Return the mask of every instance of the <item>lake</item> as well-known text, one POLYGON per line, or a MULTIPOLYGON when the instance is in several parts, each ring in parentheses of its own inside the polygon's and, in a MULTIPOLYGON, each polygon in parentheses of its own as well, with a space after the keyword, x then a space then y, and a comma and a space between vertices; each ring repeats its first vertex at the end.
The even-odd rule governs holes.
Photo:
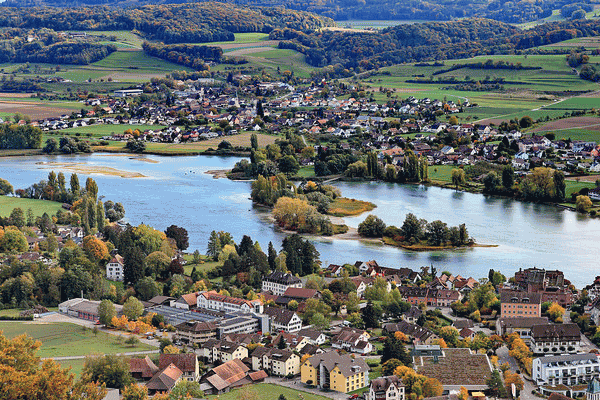
MULTIPOLYGON (((429 221, 439 219, 451 226, 465 223, 471 236, 479 243, 499 245, 493 248, 476 248, 439 252, 413 252, 386 246, 326 238, 314 239, 324 266, 374 259, 382 266, 407 267, 417 270, 422 266, 433 264, 439 271, 448 270, 455 274, 477 278, 486 277, 490 268, 501 271, 508 277, 520 268, 534 267, 564 270, 567 278, 580 288, 592 282, 595 276, 600 274, 597 257, 600 252, 600 221, 552 206, 521 202, 507 199, 419 185, 337 182, 344 196, 374 202, 378 207, 372 212, 389 224, 401 226, 406 214, 410 212, 429 221)), ((231 168, 239 158, 208 156, 174 157, 93 154, 89 155, 13 158, 0 158, 0 177, 8 180, 16 188, 24 188, 46 177, 52 166, 36 164, 42 161, 76 163, 85 166, 109 167, 124 171, 142 173, 144 178, 123 178, 116 176, 92 174, 99 187, 99 194, 125 206, 127 217, 133 225, 144 223, 161 230, 172 224, 187 228, 190 238, 190 251, 206 252, 207 240, 212 230, 230 231, 237 243, 246 234, 259 241, 264 251, 271 240, 279 249, 284 235, 270 224, 265 210, 254 206, 250 200, 250 183, 216 179, 204 172, 209 170, 231 168)), ((345 219, 349 226, 356 227, 367 215, 345 219)), ((78 173, 82 187, 88 174, 78 173)), ((70 172, 64 170, 68 184, 70 172)))

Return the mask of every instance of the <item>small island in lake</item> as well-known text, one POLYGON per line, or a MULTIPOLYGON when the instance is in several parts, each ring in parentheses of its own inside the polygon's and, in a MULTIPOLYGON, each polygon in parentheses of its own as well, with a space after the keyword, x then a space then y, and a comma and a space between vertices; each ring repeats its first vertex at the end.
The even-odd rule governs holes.
POLYGON ((427 220, 418 218, 410 212, 406 217, 402 227, 388 226, 378 217, 374 215, 369 215, 358 227, 358 234, 363 238, 374 238, 381 239, 384 244, 415 251, 434 251, 454 249, 466 247, 496 247, 492 245, 478 245, 473 238, 469 237, 465 223, 455 227, 448 227, 447 224, 439 220, 428 222, 427 220))

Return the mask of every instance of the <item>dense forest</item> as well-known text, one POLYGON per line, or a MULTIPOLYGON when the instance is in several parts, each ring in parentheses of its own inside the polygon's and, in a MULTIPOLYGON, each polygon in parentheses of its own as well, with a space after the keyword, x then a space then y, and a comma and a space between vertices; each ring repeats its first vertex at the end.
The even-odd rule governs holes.
POLYGON ((223 52, 221 48, 212 46, 202 46, 181 44, 177 45, 167 45, 145 42, 142 47, 146 54, 167 60, 175 63, 193 68, 196 70, 207 70, 206 61, 220 62, 223 56, 223 52))
POLYGON ((313 66, 323 67, 327 66, 323 73, 335 76, 347 76, 353 73, 399 63, 466 58, 478 55, 509 54, 540 46, 578 37, 600 35, 600 20, 576 20, 557 23, 548 23, 526 30, 522 30, 511 25, 487 19, 463 19, 458 21, 446 22, 433 22, 409 25, 400 25, 377 32, 357 32, 353 33, 330 31, 317 32, 308 34, 289 29, 271 31, 270 38, 282 40, 278 46, 296 50, 306 55, 306 61, 313 66))
POLYGON ((106 45, 94 43, 74 41, 69 41, 67 37, 49 29, 40 29, 0 28, 0 63, 13 62, 27 62, 73 64, 88 64, 102 59, 117 49, 114 45, 106 45))
POLYGON ((0 27, 33 28, 47 28, 57 30, 132 30, 149 40, 158 40, 167 43, 195 43, 217 41, 234 41, 234 33, 245 32, 269 32, 274 29, 286 27, 301 31, 309 31, 325 26, 333 25, 333 21, 309 13, 282 9, 258 8, 251 9, 223 3, 193 3, 191 4, 151 5, 128 9, 107 7, 77 8, 22 8, 0 7, 0 27))
MULTIPOLYGON (((538 0, 534 2, 525 0, 510 1, 496 0, 479 0, 475 1, 457 0, 442 0, 438 1, 424 0, 413 0, 405 2, 398 2, 390 0, 329 0, 322 1, 288 0, 229 0, 235 4, 253 7, 257 6, 280 7, 296 10, 311 12, 338 20, 433 20, 440 21, 468 17, 477 17, 488 18, 511 23, 518 23, 540 19, 550 16, 553 9, 561 9, 561 13, 567 17, 577 17, 581 18, 579 10, 589 11, 589 1, 578 2, 571 0, 538 0)), ((115 5, 127 7, 149 4, 182 3, 195 2, 200 0, 7 0, 6 4, 14 7, 35 6, 54 6, 61 7, 115 5)))

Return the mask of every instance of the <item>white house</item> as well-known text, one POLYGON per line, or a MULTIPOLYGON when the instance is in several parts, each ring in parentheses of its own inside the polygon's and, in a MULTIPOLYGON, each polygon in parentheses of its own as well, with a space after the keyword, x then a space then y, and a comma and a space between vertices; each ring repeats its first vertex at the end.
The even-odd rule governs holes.
POLYGON ((110 261, 106 266, 106 275, 107 279, 115 281, 123 281, 124 277, 123 275, 124 263, 123 257, 117 254, 110 260, 110 261))
POLYGON ((302 327, 302 321, 298 315, 294 312, 286 309, 277 308, 273 307, 267 307, 264 309, 264 313, 269 316, 270 320, 271 326, 270 332, 273 333, 282 331, 292 333, 300 331, 302 327))
POLYGON ((289 273, 284 273, 276 271, 264 277, 262 283, 262 291, 264 292, 269 291, 275 295, 280 296, 284 294, 287 289, 291 287, 298 288, 302 288, 302 281, 298 278, 289 273))
POLYGON ((217 311, 250 313, 251 312, 262 313, 263 309, 262 301, 258 299, 254 300, 249 300, 232 297, 219 294, 215 291, 203 291, 198 294, 197 299, 197 307, 217 311))
POLYGON ((405 387, 400 378, 395 375, 373 379, 370 384, 369 391, 367 395, 367 400, 405 400, 405 387))

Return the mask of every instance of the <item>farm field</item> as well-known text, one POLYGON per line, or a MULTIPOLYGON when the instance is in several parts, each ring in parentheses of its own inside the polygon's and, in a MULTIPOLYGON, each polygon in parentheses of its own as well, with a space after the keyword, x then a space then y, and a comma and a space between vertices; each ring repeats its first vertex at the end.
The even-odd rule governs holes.
POLYGON ((268 41, 270 36, 266 33, 250 32, 252 33, 236 33, 234 36, 234 41, 209 42, 205 43, 193 43, 198 45, 213 46, 227 46, 243 44, 252 44, 263 41, 268 41))
POLYGON ((224 394, 218 395, 206 396, 210 399, 229 400, 237 400, 242 397, 239 395, 247 390, 253 397, 247 396, 247 398, 259 398, 262 400, 277 400, 282 394, 288 400, 325 400, 329 399, 326 397, 307 392, 297 390, 272 384, 261 383, 259 384, 251 385, 238 389, 236 389, 224 394))
POLYGON ((129 31, 86 31, 86 34, 94 36, 108 36, 106 37, 114 36, 116 39, 116 41, 107 41, 102 43, 109 44, 114 44, 120 48, 132 48, 141 49, 144 39, 137 35, 129 31))
POLYGON ((0 329, 6 337, 12 338, 21 334, 25 333, 37 340, 41 341, 42 345, 37 355, 41 357, 79 356, 94 353, 111 354, 134 351, 155 350, 152 347, 141 343, 134 347, 121 343, 117 343, 117 336, 103 332, 99 332, 97 338, 90 329, 84 330, 81 326, 68 323, 48 323, 26 322, 0 322, 0 329))
POLYGON ((165 126, 159 125, 138 125, 118 124, 116 125, 98 124, 88 126, 65 129, 61 130, 62 133, 73 134, 78 133, 88 135, 92 135, 92 137, 101 137, 115 133, 122 133, 129 129, 135 130, 137 129, 142 132, 146 130, 154 130, 156 131, 165 128, 165 126))
POLYGON ((14 208, 21 208, 27 215, 27 210, 31 208, 35 216, 42 216, 45 212, 49 215, 54 215, 58 210, 62 208, 62 204, 57 202, 35 199, 28 199, 16 197, 0 196, 0 216, 5 217, 9 216, 14 208))
POLYGON ((533 133, 556 132, 559 137, 561 135, 560 131, 567 131, 575 129, 595 131, 600 135, 600 117, 590 116, 583 117, 575 117, 553 121, 540 125, 529 131, 533 133))

